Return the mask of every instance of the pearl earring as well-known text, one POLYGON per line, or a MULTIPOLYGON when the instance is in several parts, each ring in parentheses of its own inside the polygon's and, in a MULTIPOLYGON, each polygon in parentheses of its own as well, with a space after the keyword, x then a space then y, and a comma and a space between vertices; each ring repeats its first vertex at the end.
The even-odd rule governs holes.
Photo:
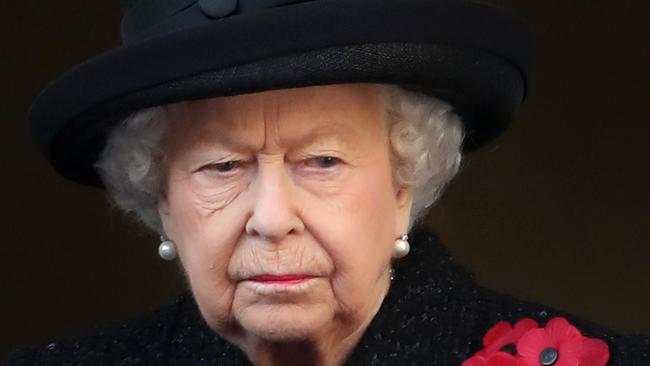
POLYGON ((410 246, 408 241, 408 237, 409 236, 405 235, 400 239, 395 240, 393 251, 393 257, 396 258, 402 258, 409 254, 410 248, 410 246))
POLYGON ((175 245, 171 240, 167 240, 161 235, 160 240, 162 241, 158 248, 158 253, 161 258, 165 260, 170 261, 176 259, 177 253, 175 245))

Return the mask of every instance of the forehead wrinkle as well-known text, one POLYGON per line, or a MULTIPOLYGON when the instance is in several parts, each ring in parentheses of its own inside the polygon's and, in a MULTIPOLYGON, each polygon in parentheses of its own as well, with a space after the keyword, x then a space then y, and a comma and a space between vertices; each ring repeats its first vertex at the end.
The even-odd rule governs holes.
POLYGON ((262 151, 267 151, 269 148, 282 146, 280 135, 281 111, 281 103, 273 97, 273 94, 270 94, 270 98, 264 100, 263 106, 262 121, 264 134, 263 139, 262 151))
POLYGON ((280 94, 270 92, 263 100, 261 114, 264 133, 262 151, 271 152, 274 148, 289 149, 312 144, 320 140, 333 139, 341 142, 345 145, 356 146, 355 141, 359 140, 359 130, 355 128, 353 118, 348 121, 338 121, 335 116, 328 116, 330 109, 319 103, 311 107, 314 101, 310 99, 305 102, 310 108, 311 113, 306 113, 302 109, 295 110, 294 98, 289 102, 280 94))
POLYGON ((215 114, 211 116, 210 120, 201 132, 197 139, 202 140, 200 145, 211 147, 223 147, 228 150, 236 152, 249 153, 259 150, 264 142, 264 128, 258 124, 256 114, 249 111, 239 112, 236 107, 234 111, 228 108, 222 108, 223 113, 215 114))
POLYGON ((251 153, 259 150, 261 147, 259 142, 265 140, 261 140, 246 138, 250 136, 250 134, 245 134, 241 135, 233 134, 226 132, 217 136, 215 142, 230 151, 246 153, 251 153))
MULTIPOLYGON (((230 129, 223 125, 221 126, 210 126, 208 129, 191 133, 184 139, 188 142, 184 144, 185 148, 191 151, 218 151, 222 149, 234 152, 247 153, 258 150, 260 145, 257 139, 243 138, 241 134, 228 133, 230 129)), ((250 136, 250 133, 242 135, 244 136, 250 136)))
POLYGON ((292 147, 296 147, 299 145, 303 145, 303 146, 315 144, 315 143, 329 139, 333 139, 347 146, 355 146, 353 141, 358 141, 358 135, 354 128, 335 121, 328 121, 323 124, 318 125, 309 129, 305 134, 295 139, 288 139, 287 144, 292 147))

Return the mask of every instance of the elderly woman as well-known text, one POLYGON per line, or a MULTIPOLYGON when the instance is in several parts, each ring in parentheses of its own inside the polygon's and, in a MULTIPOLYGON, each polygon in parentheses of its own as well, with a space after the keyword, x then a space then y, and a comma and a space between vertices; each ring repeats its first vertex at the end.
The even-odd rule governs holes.
POLYGON ((392 1, 366 0, 277 1, 125 0, 122 29, 125 46, 82 64, 48 87, 34 104, 31 116, 37 140, 58 172, 77 182, 103 185, 119 207, 133 215, 160 237, 159 255, 165 260, 179 260, 192 293, 150 315, 39 348, 27 348, 12 355, 9 365, 244 365, 544 365, 573 366, 640 365, 650 363, 649 338, 618 335, 543 306, 522 302, 481 288, 451 260, 430 232, 411 229, 459 168, 462 153, 496 137, 524 97, 530 50, 524 26, 498 9, 470 2, 425 0, 392 1))

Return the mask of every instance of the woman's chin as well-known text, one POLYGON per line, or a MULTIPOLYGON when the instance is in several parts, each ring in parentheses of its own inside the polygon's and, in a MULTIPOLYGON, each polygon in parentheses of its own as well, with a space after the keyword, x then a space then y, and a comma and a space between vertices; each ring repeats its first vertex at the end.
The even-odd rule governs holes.
POLYGON ((314 278, 298 284, 289 285, 271 284, 262 284, 250 281, 243 282, 238 285, 234 295, 233 304, 233 315, 239 325, 248 333, 263 339, 279 341, 285 341, 307 339, 316 334, 323 331, 327 325, 331 325, 335 314, 335 303, 333 293, 326 278, 314 278))
POLYGON ((305 305, 287 304, 261 304, 250 306, 237 317, 240 325, 250 334, 265 340, 279 342, 287 342, 304 340, 313 338, 315 334, 322 332, 327 325, 331 324, 334 314, 333 310, 323 304, 305 305))

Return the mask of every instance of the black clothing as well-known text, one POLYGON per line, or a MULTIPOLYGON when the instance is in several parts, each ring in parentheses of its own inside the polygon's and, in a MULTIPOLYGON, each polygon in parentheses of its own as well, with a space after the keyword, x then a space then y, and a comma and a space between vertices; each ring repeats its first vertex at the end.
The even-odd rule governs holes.
MULTIPOLYGON (((601 339, 609 345, 610 355, 609 366, 650 366, 650 337, 643 335, 621 335, 593 324, 588 323, 541 305, 520 301, 478 286, 470 275, 455 263, 433 235, 425 231, 420 231, 411 236, 412 250, 410 255, 396 263, 396 275, 385 301, 345 365, 429 365, 458 366, 482 347, 482 337, 492 325, 501 320, 513 323, 524 317, 535 318, 542 326, 554 316, 564 316, 586 336, 601 339)), ((193 365, 250 365, 243 353, 217 335, 204 323, 191 295, 183 295, 173 304, 144 317, 111 327, 95 330, 82 336, 48 344, 40 348, 26 348, 12 354, 6 366, 33 365, 193 365)))

